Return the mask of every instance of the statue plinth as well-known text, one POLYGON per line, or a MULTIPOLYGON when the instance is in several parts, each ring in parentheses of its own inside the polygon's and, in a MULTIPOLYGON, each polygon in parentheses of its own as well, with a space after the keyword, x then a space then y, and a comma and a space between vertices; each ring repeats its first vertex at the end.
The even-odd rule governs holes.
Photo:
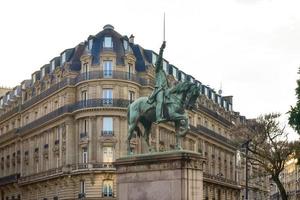
POLYGON ((167 152, 136 155, 124 157, 117 160, 115 164, 117 171, 117 183, 118 199, 122 200, 196 200, 203 199, 203 163, 205 160, 200 154, 189 151, 171 151, 167 152))

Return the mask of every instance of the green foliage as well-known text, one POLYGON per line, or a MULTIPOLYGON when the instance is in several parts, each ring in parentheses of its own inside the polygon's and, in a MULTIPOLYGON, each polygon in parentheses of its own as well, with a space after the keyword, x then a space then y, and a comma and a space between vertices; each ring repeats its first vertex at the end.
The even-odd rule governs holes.
MULTIPOLYGON (((289 117, 289 124, 299 135, 300 133, 300 79, 298 79, 297 82, 297 88, 295 89, 296 93, 297 101, 296 105, 293 108, 292 106, 289 112, 288 112, 290 116, 289 117)), ((299 75, 300 73, 300 67, 298 73, 299 75)))

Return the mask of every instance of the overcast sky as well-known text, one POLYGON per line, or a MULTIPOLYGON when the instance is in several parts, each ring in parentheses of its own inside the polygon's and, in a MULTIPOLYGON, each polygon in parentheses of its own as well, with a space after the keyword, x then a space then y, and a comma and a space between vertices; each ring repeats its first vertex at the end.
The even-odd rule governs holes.
POLYGON ((120 34, 130 36, 132 33, 135 37, 135 42, 147 49, 158 51, 163 38, 163 13, 166 12, 166 34, 167 46, 165 52, 165 58, 171 63, 210 87, 219 90, 222 84, 223 95, 234 95, 233 109, 250 119, 265 113, 274 112, 286 113, 292 105, 296 103, 295 91, 298 68, 300 64, 300 0, 211 0, 207 1, 195 0, 157 0, 145 1, 137 0, 103 1, 97 0, 71 1, 55 0, 48 1, 32 0, 10 0, 0 2, 0 54, 1 62, 0 85, 12 87, 18 85, 22 80, 30 78, 32 73, 58 55, 65 49, 70 48, 87 39, 88 36, 100 32, 105 24, 112 24, 120 34))

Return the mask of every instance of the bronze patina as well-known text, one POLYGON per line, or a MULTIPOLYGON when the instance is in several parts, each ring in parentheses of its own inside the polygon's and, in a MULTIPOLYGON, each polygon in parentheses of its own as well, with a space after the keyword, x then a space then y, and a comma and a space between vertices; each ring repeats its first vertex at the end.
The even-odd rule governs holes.
POLYGON ((196 84, 189 81, 178 82, 178 83, 170 88, 167 77, 163 68, 163 53, 166 43, 162 43, 157 61, 155 64, 155 88, 152 94, 148 97, 140 97, 128 106, 128 136, 127 140, 128 146, 128 153, 131 153, 130 143, 135 131, 137 136, 144 138, 148 147, 149 151, 152 151, 149 141, 151 127, 153 123, 170 122, 174 122, 176 135, 176 140, 175 149, 181 149, 181 138, 185 136, 189 128, 189 124, 187 115, 184 109, 192 109, 194 106, 197 99, 200 94, 200 88, 196 84), (141 124, 144 128, 144 132, 141 131, 139 124, 141 124))

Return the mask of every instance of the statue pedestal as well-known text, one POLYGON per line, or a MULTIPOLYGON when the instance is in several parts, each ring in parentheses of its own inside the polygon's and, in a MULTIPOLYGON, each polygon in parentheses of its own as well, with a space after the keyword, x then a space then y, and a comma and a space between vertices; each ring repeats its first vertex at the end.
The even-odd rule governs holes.
POLYGON ((145 154, 129 156, 118 159, 115 164, 117 171, 117 183, 118 199, 121 200, 196 200, 203 199, 203 166, 204 158, 198 153, 187 151, 171 151, 168 152, 145 154))

